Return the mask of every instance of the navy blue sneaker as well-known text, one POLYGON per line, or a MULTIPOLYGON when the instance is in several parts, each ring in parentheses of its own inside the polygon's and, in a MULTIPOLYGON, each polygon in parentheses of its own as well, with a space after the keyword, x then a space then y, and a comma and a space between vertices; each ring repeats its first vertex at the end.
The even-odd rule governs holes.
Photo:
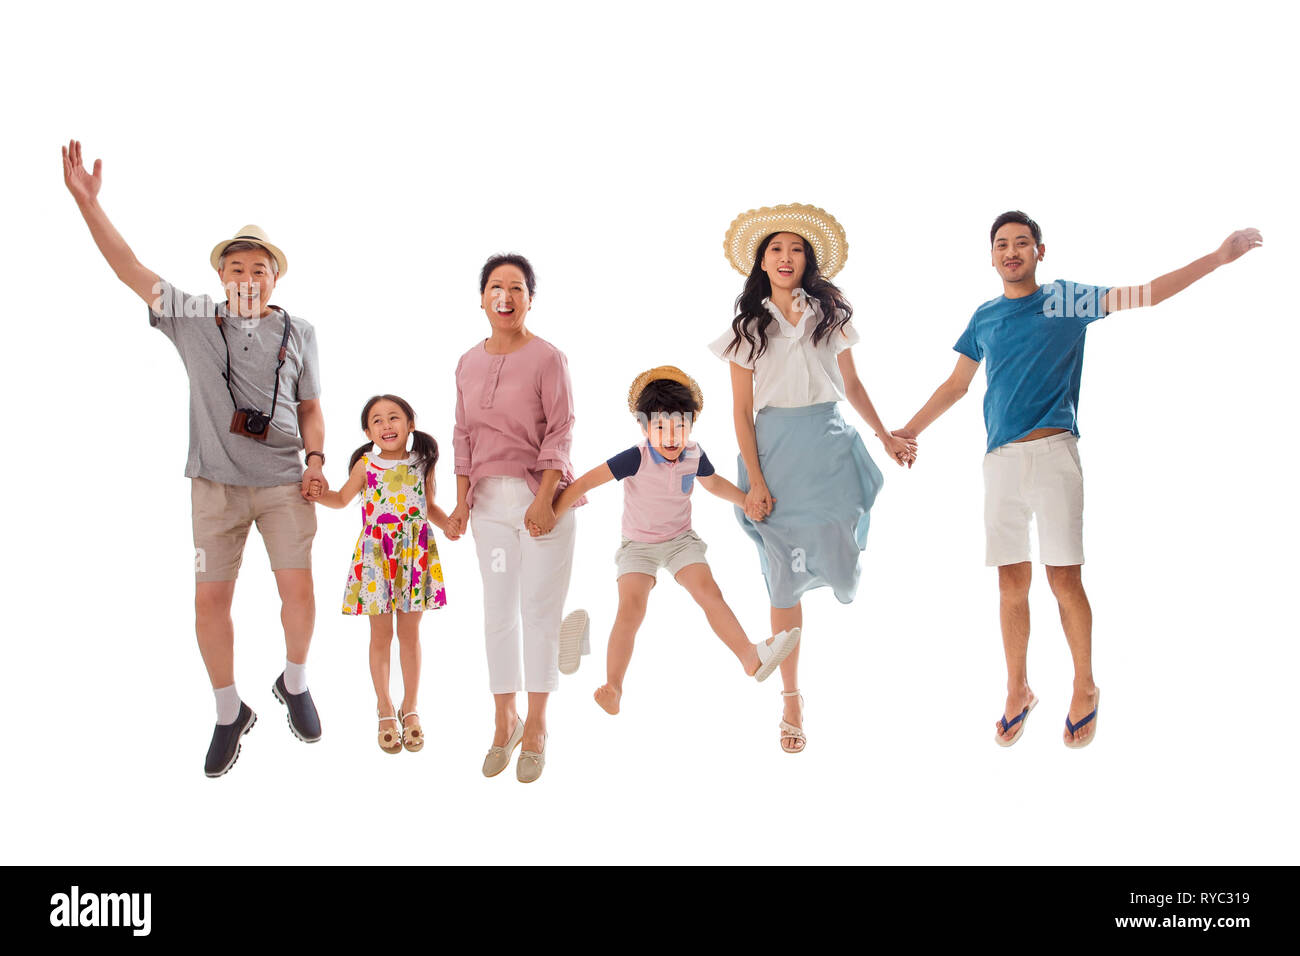
POLYGON ((232 724, 216 724, 205 762, 205 774, 209 777, 218 777, 223 775, 233 767, 240 753, 242 736, 250 731, 256 721, 256 714, 241 700, 238 716, 232 724))
POLYGON ((290 694, 286 689, 283 672, 277 679, 272 690, 273 694, 278 701, 286 706, 288 711, 287 719, 291 730, 298 739, 308 743, 317 742, 321 736, 321 727, 318 715, 309 691, 298 694, 290 694))

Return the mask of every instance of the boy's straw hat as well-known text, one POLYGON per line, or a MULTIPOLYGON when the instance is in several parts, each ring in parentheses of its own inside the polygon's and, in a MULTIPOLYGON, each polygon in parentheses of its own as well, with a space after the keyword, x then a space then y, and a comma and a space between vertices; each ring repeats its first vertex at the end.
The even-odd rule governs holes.
POLYGON ((775 233, 788 232, 801 236, 812 245, 821 275, 829 280, 842 269, 847 258, 848 245, 844 229, 832 215, 817 207, 796 203, 753 209, 741 214, 731 223, 724 240, 724 250, 731 265, 743 275, 749 276, 753 268, 758 247, 764 238, 775 233))
POLYGON ((628 407, 633 414, 637 414, 637 403, 643 390, 652 380, 670 380, 686 386, 690 391, 696 406, 696 417, 702 412, 703 406, 702 391, 695 380, 675 366, 666 365, 653 368, 640 374, 631 385, 628 395, 628 407))
POLYGON ((233 238, 223 240, 214 247, 210 257, 210 261, 214 269, 219 269, 218 263, 226 248, 233 243, 242 241, 251 242, 264 247, 275 259, 278 269, 277 279, 283 276, 287 271, 287 259, 283 252, 269 241, 264 230, 253 224, 245 225, 233 238))

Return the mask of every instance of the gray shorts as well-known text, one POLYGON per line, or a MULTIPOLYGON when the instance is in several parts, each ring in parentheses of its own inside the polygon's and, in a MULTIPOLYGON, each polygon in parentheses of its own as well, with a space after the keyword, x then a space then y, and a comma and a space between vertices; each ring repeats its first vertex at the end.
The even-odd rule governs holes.
POLYGON ((705 556, 707 545, 694 531, 688 531, 664 542, 652 543, 634 541, 624 538, 615 555, 618 577, 631 573, 642 573, 656 578, 659 567, 666 567, 674 576, 682 569, 692 564, 707 564, 705 556))

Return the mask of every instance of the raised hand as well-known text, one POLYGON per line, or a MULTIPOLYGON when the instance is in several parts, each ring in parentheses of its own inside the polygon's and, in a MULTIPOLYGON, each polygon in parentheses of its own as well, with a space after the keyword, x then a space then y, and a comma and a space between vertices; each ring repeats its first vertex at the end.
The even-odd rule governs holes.
POLYGON ((102 184, 102 160, 96 159, 93 165, 93 172, 88 173, 83 164, 81 142, 72 139, 62 150, 65 184, 78 203, 87 203, 95 199, 102 184))
MULTIPOLYGON (((1225 264, 1233 261, 1250 250, 1262 245, 1262 236, 1258 230, 1253 228, 1235 231, 1222 243, 1217 252, 1221 264, 1225 264)), ((95 168, 98 170, 98 161, 95 168)))

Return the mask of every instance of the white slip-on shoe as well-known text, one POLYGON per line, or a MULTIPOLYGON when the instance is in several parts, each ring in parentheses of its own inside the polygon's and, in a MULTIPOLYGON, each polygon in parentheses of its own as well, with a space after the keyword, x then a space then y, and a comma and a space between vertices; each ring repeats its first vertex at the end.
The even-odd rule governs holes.
POLYGON ((761 665, 753 676, 757 681, 761 682, 771 675, 797 645, 800 639, 801 630, 798 626, 778 634, 769 642, 760 643, 756 646, 761 665))
POLYGON ((590 654, 590 619, 587 611, 579 609, 572 612, 564 618, 560 629, 558 667, 562 674, 569 675, 576 673, 579 668, 581 655, 590 654))

